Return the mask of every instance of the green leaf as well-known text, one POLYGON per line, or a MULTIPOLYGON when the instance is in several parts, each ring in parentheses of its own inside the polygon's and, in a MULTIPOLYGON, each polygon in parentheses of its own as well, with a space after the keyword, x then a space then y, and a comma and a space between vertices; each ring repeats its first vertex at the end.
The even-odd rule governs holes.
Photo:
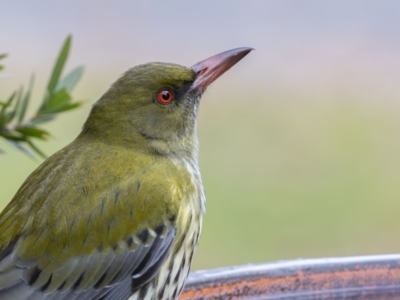
POLYGON ((35 157, 35 153, 32 151, 27 147, 19 142, 14 141, 10 140, 7 140, 10 144, 20 150, 26 154, 31 157, 35 157))
POLYGON ((65 88, 63 88, 59 90, 54 94, 53 94, 49 100, 47 107, 46 105, 46 110, 48 109, 52 109, 61 105, 63 105, 71 101, 71 97, 70 95, 65 88))
POLYGON ((38 125, 44 123, 45 123, 54 119, 55 119, 56 115, 54 114, 42 114, 37 116, 30 121, 30 124, 34 125, 38 125))
MULTIPOLYGON (((33 85, 34 79, 34 75, 32 75, 31 78, 28 90, 27 91, 24 98, 23 97, 22 101, 18 101, 18 124, 21 124, 25 116, 25 115, 30 98, 31 93, 33 85)), ((22 92, 21 90, 21 94, 22 96, 22 92)))
POLYGON ((57 109, 57 108, 65 105, 69 103, 71 99, 71 97, 64 87, 62 89, 58 91, 49 98, 45 106, 41 107, 40 112, 39 110, 38 114, 43 114, 54 113, 57 109))
POLYGON ((47 157, 31 140, 27 140, 26 143, 40 156, 44 159, 48 158, 47 157))
POLYGON ((50 114, 63 112, 74 109, 82 105, 84 103, 80 102, 76 102, 72 103, 68 103, 60 105, 52 109, 50 109, 46 112, 49 113, 51 113, 50 114))
POLYGON ((71 103, 65 106, 61 107, 57 110, 58 113, 68 111, 76 108, 81 106, 82 104, 83 106, 83 102, 78 101, 78 102, 71 103))
POLYGON ((2 131, 1 133, 0 131, 0 136, 1 136, 8 140, 21 142, 22 141, 26 141, 26 139, 22 134, 14 132, 8 132, 2 131))
POLYGON ((0 114, 0 130, 2 130, 6 125, 10 123, 15 116, 16 112, 16 106, 13 111, 9 111, 8 109, 11 105, 14 100, 16 95, 17 95, 17 98, 19 98, 22 91, 22 87, 18 92, 14 92, 5 103, 1 103, 2 109, 1 107, 0 114))
POLYGON ((3 101, 2 105, 2 109, 0 110, 0 114, 3 114, 5 111, 11 104, 17 94, 17 92, 14 92, 5 103, 3 101))
POLYGON ((5 124, 7 124, 11 123, 11 122, 14 118, 16 114, 16 109, 14 109, 14 110, 6 112, 5 115, 5 124))
MULTIPOLYGON (((0 102, 0 138, 4 139, 19 149, 31 156, 40 156, 46 159, 46 155, 33 143, 34 139, 46 140, 50 135, 48 131, 36 127, 36 125, 47 122, 54 119, 58 113, 71 110, 82 105, 84 103, 72 101, 72 97, 70 93, 82 76, 84 70, 84 66, 78 66, 68 73, 65 77, 61 78, 62 73, 68 57, 72 40, 71 36, 67 36, 56 59, 51 75, 48 82, 45 97, 36 114, 30 118, 26 117, 27 108, 31 100, 34 78, 33 74, 28 88, 24 93, 22 87, 11 95, 6 101, 0 102), (15 118, 16 122, 12 122, 15 118)), ((6 54, 0 54, 0 60, 6 57, 6 54)), ((4 67, 0 63, 0 70, 4 67)))
POLYGON ((65 88, 67 92, 71 92, 77 83, 80 79, 83 73, 84 69, 84 67, 83 66, 79 66, 73 70, 61 80, 60 80, 55 88, 55 91, 57 91, 62 88, 65 88))
POLYGON ((13 110, 10 111, 6 109, 9 108, 14 100, 15 97, 12 95, 4 108, 4 105, 2 111, 1 115, 3 116, 1 124, 2 122, 3 126, 8 124, 12 122, 17 113, 18 103, 20 100, 22 93, 22 87, 18 90, 17 95, 17 105, 14 106, 13 110))
POLYGON ((42 140, 46 140, 50 135, 47 131, 37 128, 33 127, 20 127, 22 128, 17 128, 16 131, 20 133, 26 137, 34 137, 42 140))
MULTIPOLYGON (((7 55, 7 54, 0 54, 0 60, 8 56, 7 55)), ((4 66, 2 65, 0 65, 0 71, 4 69, 4 66)))
POLYGON ((6 116, 4 114, 0 114, 0 131, 2 130, 6 123, 6 116))
POLYGON ((65 41, 60 52, 53 69, 47 88, 49 94, 51 95, 53 92, 56 86, 62 72, 64 66, 67 59, 70 47, 71 41, 71 36, 69 35, 65 41))

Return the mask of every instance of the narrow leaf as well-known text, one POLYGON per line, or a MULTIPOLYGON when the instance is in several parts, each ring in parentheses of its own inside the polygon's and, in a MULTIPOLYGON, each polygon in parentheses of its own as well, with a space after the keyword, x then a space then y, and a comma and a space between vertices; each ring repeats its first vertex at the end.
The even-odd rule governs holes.
POLYGON ((70 103, 61 105, 52 109, 50 109, 46 112, 49 113, 58 113, 63 112, 74 109, 82 105, 84 103, 80 102, 73 102, 75 103, 70 103))
POLYGON ((10 140, 7 141, 13 146, 20 150, 26 154, 31 157, 35 157, 35 153, 27 147, 19 142, 14 141, 10 140))
POLYGON ((57 91, 62 88, 65 88, 67 92, 71 92, 83 74, 84 68, 83 66, 79 66, 73 70, 69 73, 61 80, 60 80, 55 88, 55 91, 57 91))
POLYGON ((6 132, 2 131, 4 132, 0 132, 0 136, 1 136, 8 140, 15 141, 26 141, 26 138, 21 134, 13 132, 6 132))
POLYGON ((33 125, 37 125, 45 123, 54 119, 55 119, 56 115, 54 114, 42 114, 37 116, 29 122, 29 123, 33 125))
POLYGON ((71 98, 71 97, 64 87, 60 90, 59 90, 54 94, 50 97, 45 107, 43 107, 39 113, 48 113, 52 112, 53 109, 66 104, 70 102, 71 98))
POLYGON ((7 124, 11 123, 11 122, 14 118, 16 114, 16 107, 14 110, 6 112, 5 115, 5 124, 7 124))
POLYGON ((22 127, 20 128, 14 129, 26 137, 34 137, 42 140, 46 140, 50 135, 47 131, 37 128, 33 127, 22 127))
POLYGON ((0 114, 3 114, 6 109, 7 108, 9 107, 17 94, 17 92, 14 92, 5 103, 2 103, 2 109, 0 110, 0 114))
POLYGON ((13 119, 15 117, 16 113, 16 108, 17 106, 14 107, 14 110, 10 111, 8 109, 12 104, 15 98, 16 95, 17 97, 17 103, 22 91, 22 87, 17 91, 19 92, 14 92, 9 98, 6 103, 2 103, 2 108, 0 111, 0 130, 2 130, 4 126, 8 125, 13 119))
POLYGON ((67 59, 70 47, 71 41, 71 36, 69 35, 65 41, 60 52, 53 69, 47 88, 49 94, 52 94, 56 86, 62 72, 64 66, 67 59))
POLYGON ((25 115, 30 98, 32 90, 34 79, 34 75, 32 75, 31 78, 29 86, 24 98, 23 97, 22 101, 19 101, 18 110, 18 124, 21 124, 25 116, 25 115))
POLYGON ((48 158, 47 157, 32 141, 28 140, 25 142, 40 156, 44 159, 48 158))
MULTIPOLYGON (((0 54, 0 60, 8 56, 7 55, 7 54, 0 54)), ((0 65, 0 71, 4 69, 4 66, 2 65, 0 65)))
POLYGON ((6 116, 4 114, 0 114, 0 133, 2 129, 3 131, 3 127, 5 127, 6 121, 6 116))

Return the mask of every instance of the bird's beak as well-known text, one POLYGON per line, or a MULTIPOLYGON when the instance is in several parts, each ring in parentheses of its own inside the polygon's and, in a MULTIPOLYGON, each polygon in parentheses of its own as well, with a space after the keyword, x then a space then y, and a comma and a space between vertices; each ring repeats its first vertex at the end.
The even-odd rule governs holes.
POLYGON ((246 47, 242 47, 223 52, 199 62, 191 67, 196 74, 196 78, 189 91, 194 91, 200 94, 214 81, 239 61, 251 51, 254 49, 246 47))

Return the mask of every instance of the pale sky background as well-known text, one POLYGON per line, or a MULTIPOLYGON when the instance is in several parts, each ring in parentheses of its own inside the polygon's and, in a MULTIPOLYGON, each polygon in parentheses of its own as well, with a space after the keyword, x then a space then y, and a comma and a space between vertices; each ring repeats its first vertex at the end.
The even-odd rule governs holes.
MULTIPOLYGON (((398 54, 400 50, 400 22, 399 15, 400 5, 398 1, 229 1, 178 2, 112 1, 43 1, 33 1, 4 2, 0 14, 2 24, 0 34, 2 38, 1 49, 11 54, 7 61, 7 72, 11 77, 9 81, 1 83, 8 87, 28 80, 27 72, 37 72, 39 83, 45 78, 62 41, 67 34, 73 34, 74 42, 69 66, 83 64, 88 68, 81 85, 107 85, 128 68, 137 64, 154 60, 175 62, 190 65, 203 58, 224 50, 240 46, 251 46, 257 50, 247 60, 246 68, 239 66, 240 70, 232 74, 226 80, 240 80, 244 86, 255 85, 260 81, 267 89, 287 87, 303 89, 335 86, 340 89, 369 88, 372 93, 384 94, 395 93, 400 71, 400 60, 398 54), (247 76, 237 76, 244 71, 247 76)), ((87 95, 95 100, 102 90, 87 95)))
MULTIPOLYGON (((202 104, 199 123, 201 150, 200 158, 204 166, 203 170, 209 178, 217 173, 215 168, 232 168, 232 173, 240 172, 242 178, 233 184, 253 187, 256 183, 252 176, 263 178, 266 169, 273 178, 284 169, 299 180, 313 174, 322 180, 326 174, 313 173, 310 166, 320 166, 319 158, 338 157, 338 163, 328 160, 334 165, 348 166, 342 161, 339 148, 325 146, 335 139, 325 131, 317 132, 326 118, 329 122, 329 128, 346 127, 341 120, 348 110, 365 119, 354 131, 355 138, 368 124, 377 135, 365 139, 383 150, 365 161, 378 161, 381 167, 385 158, 393 178, 400 177, 396 166, 400 166, 396 149, 400 149, 399 126, 394 126, 400 112, 400 1, 294 1, 210 1, 51 1, 37 0, 33 1, 2 1, 0 12, 0 53, 10 53, 9 57, 3 61, 7 69, 0 74, 0 99, 4 99, 21 85, 27 86, 31 73, 36 74, 33 109, 41 99, 55 58, 66 36, 73 34, 72 49, 66 70, 82 64, 86 67, 83 77, 73 94, 77 100, 84 99, 88 102, 82 109, 61 116, 47 127, 55 137, 41 146, 48 155, 69 143, 78 133, 92 105, 118 76, 134 65, 150 61, 167 61, 189 66, 207 57, 235 47, 248 46, 256 49, 216 82, 209 90, 202 104), (288 141, 272 155, 270 143, 279 142, 287 133, 288 141), (220 127, 214 129, 206 127, 221 118, 220 127), (226 158, 226 165, 217 165, 226 158), (330 155, 324 146, 333 151, 330 155), (243 160, 244 168, 238 165, 243 160)), ((9 201, 25 178, 38 166, 37 162, 14 150, 0 139, 0 148, 8 153, 0 155, 0 186, 2 207, 9 201)), ((296 224, 292 227, 288 216, 285 232, 276 232, 276 236, 302 240, 302 235, 294 236, 296 224)), ((349 242, 336 252, 312 252, 316 255, 352 254, 355 246, 349 242)), ((219 201, 210 187, 208 218, 213 218, 213 205, 219 201)), ((285 254, 279 250, 274 254, 265 253, 265 259, 296 257, 296 253, 285 254)), ((389 252, 400 251, 400 243, 376 250, 389 252)), ((381 198, 375 196, 377 202, 371 203, 371 211, 378 205, 381 198)), ((256 235, 249 247, 257 248, 256 235)), ((264 212, 259 221, 271 210, 254 208, 264 212)), ((201 250, 203 257, 212 250, 201 250)), ((221 236, 216 225, 211 229, 221 236)), ((337 181, 344 176, 338 171, 337 181)), ((237 241, 232 233, 232 245, 237 241)), ((203 263, 206 267, 218 263, 203 263)), ((307 248, 303 253, 312 253, 307 248)), ((299 250, 298 255, 306 256, 299 250)))

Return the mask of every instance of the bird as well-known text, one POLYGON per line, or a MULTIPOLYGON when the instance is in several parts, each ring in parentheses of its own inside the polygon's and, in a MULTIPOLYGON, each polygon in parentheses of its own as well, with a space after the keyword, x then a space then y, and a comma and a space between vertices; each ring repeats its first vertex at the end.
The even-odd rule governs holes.
POLYGON ((153 62, 135 66, 122 75, 93 106, 80 134, 68 145, 45 160, 25 181, 0 215, 0 299, 115 300, 169 300, 178 298, 189 272, 193 256, 200 237, 206 199, 198 163, 197 117, 200 99, 209 85, 249 53, 253 48, 241 47, 217 54, 188 67, 170 63, 153 62))

